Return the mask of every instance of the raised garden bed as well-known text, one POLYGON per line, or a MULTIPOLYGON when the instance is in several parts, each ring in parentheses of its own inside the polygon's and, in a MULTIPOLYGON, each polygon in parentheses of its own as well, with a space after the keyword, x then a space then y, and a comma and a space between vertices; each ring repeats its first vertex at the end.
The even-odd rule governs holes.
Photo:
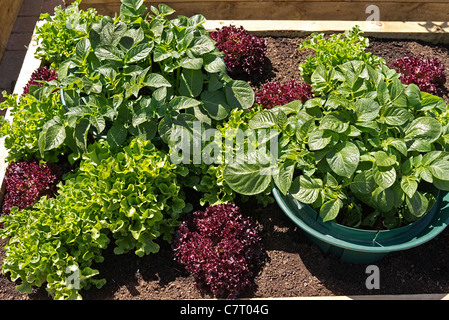
MULTIPOLYGON (((449 260, 447 247, 448 231, 444 232, 432 241, 420 247, 393 254, 376 263, 380 270, 381 276, 380 290, 368 290, 365 285, 366 275, 366 265, 354 265, 340 262, 336 257, 323 255, 285 215, 276 204, 270 204, 267 208, 257 207, 252 203, 241 203, 241 211, 255 219, 262 229, 262 239, 268 255, 268 259, 255 278, 256 287, 250 292, 246 293, 243 298, 330 297, 334 296, 391 295, 423 294, 421 297, 442 298, 449 290, 447 271, 449 260)), ((193 286, 193 277, 188 274, 181 265, 174 261, 172 248, 162 240, 159 253, 139 258, 132 252, 125 255, 115 255, 111 249, 107 249, 104 262, 98 265, 101 274, 107 281, 104 287, 99 290, 93 288, 82 293, 84 299, 194 299, 205 298, 193 286)), ((305 50, 299 50, 299 45, 306 37, 266 37, 268 44, 267 54, 268 60, 262 76, 249 81, 255 90, 261 89, 262 85, 270 81, 278 81, 285 83, 292 79, 301 79, 298 67, 299 63, 304 62, 309 52, 305 50)), ((437 45, 411 40, 379 40, 371 37, 369 51, 384 58, 390 64, 397 59, 406 55, 438 58, 444 65, 449 65, 449 49, 443 45, 437 45)), ((8 277, 0 275, 0 299, 48 299, 48 295, 44 288, 35 290, 29 295, 19 294, 8 277)), ((446 81, 443 98, 448 102, 448 85, 446 81)), ((5 240, 0 240, 1 248, 5 245, 5 240)), ((3 249, 0 256, 3 261, 4 253, 3 249)), ((18 85, 18 92, 23 87, 18 85)), ((25 79, 26 74, 20 76, 25 79)))

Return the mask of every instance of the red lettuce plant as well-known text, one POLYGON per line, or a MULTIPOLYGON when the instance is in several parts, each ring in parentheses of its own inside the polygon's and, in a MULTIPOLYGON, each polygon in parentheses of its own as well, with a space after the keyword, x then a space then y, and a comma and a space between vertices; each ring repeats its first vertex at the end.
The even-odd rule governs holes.
POLYGON ((205 211, 197 211, 190 213, 174 233, 173 245, 175 260, 184 265, 187 271, 195 276, 195 287, 202 292, 211 292, 217 297, 235 298, 247 290, 253 285, 254 269, 262 264, 264 258, 262 241, 256 224, 249 218, 242 217, 239 208, 234 203, 209 206, 205 211))
POLYGON ((40 197, 45 196, 52 197, 56 192, 58 182, 62 180, 65 169, 57 164, 52 163, 40 164, 35 160, 11 162, 6 171, 4 180, 6 187, 6 191, 2 208, 2 214, 9 214, 12 207, 16 206, 21 210, 34 204, 40 197))
POLYGON ((313 94, 312 87, 307 83, 301 84, 298 80, 293 79, 283 85, 279 82, 270 82, 265 84, 257 94, 256 92, 255 101, 257 104, 261 104, 264 108, 269 109, 275 106, 283 105, 295 100, 301 100, 303 104, 304 102, 312 98, 313 94))
POLYGON ((395 61, 392 66, 397 72, 401 73, 401 82, 405 84, 416 84, 420 89, 422 91, 437 95, 442 95, 442 88, 446 82, 445 67, 437 58, 423 58, 406 56, 395 61))
POLYGON ((57 71, 53 70, 46 66, 42 66, 32 73, 30 80, 28 82, 24 88, 23 94, 28 94, 29 90, 32 85, 36 86, 40 86, 43 84, 39 81, 46 81, 57 80, 57 71))
POLYGON ((211 33, 210 36, 216 43, 217 48, 224 53, 224 60, 227 70, 230 74, 235 76, 248 75, 252 76, 261 74, 265 63, 267 47, 266 40, 258 37, 249 33, 241 26, 239 28, 232 26, 225 26, 211 33))

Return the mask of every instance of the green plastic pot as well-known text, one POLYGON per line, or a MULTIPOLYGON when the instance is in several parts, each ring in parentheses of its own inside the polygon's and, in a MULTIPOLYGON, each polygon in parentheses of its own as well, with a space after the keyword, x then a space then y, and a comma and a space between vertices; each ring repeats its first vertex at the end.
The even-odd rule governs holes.
POLYGON ((370 264, 381 259, 392 252, 409 249, 420 245, 432 239, 445 229, 449 222, 449 193, 441 190, 433 207, 420 219, 406 226, 394 229, 377 231, 373 230, 365 230, 343 226, 332 221, 323 222, 318 213, 309 206, 300 202, 289 194, 283 195, 277 188, 273 188, 273 194, 279 206, 290 219, 303 230, 311 241, 317 245, 325 253, 335 254, 342 262, 370 264))

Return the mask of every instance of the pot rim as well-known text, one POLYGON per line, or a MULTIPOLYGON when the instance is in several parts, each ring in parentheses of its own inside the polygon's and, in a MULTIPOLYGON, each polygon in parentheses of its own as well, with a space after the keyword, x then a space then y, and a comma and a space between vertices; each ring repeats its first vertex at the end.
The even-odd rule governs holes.
MULTIPOLYGON (((272 192, 277 203, 282 210, 293 222, 310 235, 326 243, 345 249, 356 251, 376 253, 385 253, 403 250, 418 246, 432 239, 444 230, 449 223, 449 192, 440 191, 437 200, 434 205, 430 210, 436 210, 434 215, 428 223, 416 235, 416 232, 406 231, 399 236, 384 243, 375 240, 369 241, 360 241, 346 236, 342 236, 325 227, 315 220, 306 217, 302 219, 294 213, 300 210, 311 210, 316 213, 311 207, 296 200, 297 204, 293 203, 293 197, 289 194, 283 195, 277 187, 273 187, 272 192), (303 208, 298 207, 299 203, 303 208)), ((376 231, 351 228, 362 232, 366 231, 371 233, 376 231)), ((421 219, 414 222, 413 223, 421 221, 421 219)))

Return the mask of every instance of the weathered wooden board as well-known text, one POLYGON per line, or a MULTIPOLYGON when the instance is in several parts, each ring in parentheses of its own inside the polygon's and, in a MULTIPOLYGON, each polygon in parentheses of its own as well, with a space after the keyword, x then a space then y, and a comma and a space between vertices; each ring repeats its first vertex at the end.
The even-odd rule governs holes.
MULTIPOLYGON (((336 0, 293 1, 283 0, 272 1, 256 0, 247 0, 243 1, 235 0, 218 1, 220 0, 208 1, 194 0, 190 1, 169 0, 165 1, 146 1, 147 6, 152 5, 156 6, 160 3, 164 3, 176 10, 178 14, 188 16, 200 13, 210 20, 228 20, 233 19, 244 20, 349 20, 364 21, 371 15, 371 11, 367 10, 368 6, 373 5, 379 7, 380 21, 449 21, 449 2, 441 0, 424 1, 414 0, 382 0, 378 1, 336 0)), ((112 16, 120 11, 120 0, 82 0, 81 8, 95 7, 99 13, 112 16)), ((66 3, 72 3, 74 0, 66 0, 66 3)))
POLYGON ((333 21, 325 20, 321 21, 285 20, 207 20, 204 26, 208 31, 212 31, 224 26, 234 25, 235 26, 243 26, 247 31, 259 36, 263 36, 267 35, 274 36, 304 36, 315 32, 334 33, 343 32, 352 28, 357 25, 363 30, 364 36, 387 39, 401 39, 420 40, 437 44, 449 44, 449 27, 447 22, 428 22, 424 21, 420 22, 384 21, 379 22, 353 21, 333 21))
POLYGON ((12 30, 21 7, 24 0, 0 0, 0 21, 1 25, 0 30, 0 61, 1 61, 9 39, 12 30))

